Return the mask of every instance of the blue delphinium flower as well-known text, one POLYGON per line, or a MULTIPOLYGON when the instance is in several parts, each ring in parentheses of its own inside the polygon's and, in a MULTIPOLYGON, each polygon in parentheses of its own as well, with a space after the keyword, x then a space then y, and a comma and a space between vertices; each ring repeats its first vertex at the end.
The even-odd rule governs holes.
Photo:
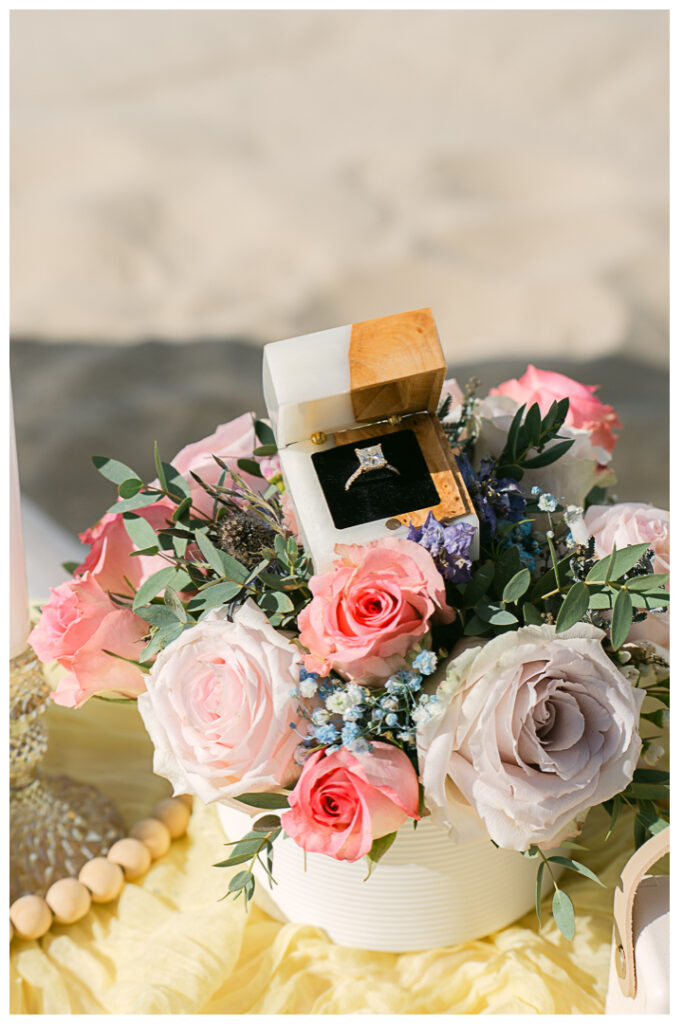
POLYGON ((514 545, 518 548, 522 566, 527 568, 533 573, 536 566, 536 560, 539 556, 541 551, 540 546, 534 535, 532 523, 527 520, 516 525, 502 540, 502 548, 506 549, 514 545))
POLYGON ((526 506, 524 497, 516 481, 510 478, 498 478, 495 474, 495 465, 493 459, 483 459, 476 474, 467 457, 461 454, 457 460, 466 486, 473 500, 480 521, 487 532, 492 536, 495 532, 499 520, 510 522, 517 522, 524 518, 526 506))
POLYGON ((429 676, 436 670, 437 664, 437 659, 436 654, 432 651, 422 650, 412 662, 412 668, 423 676, 429 676))
POLYGON ((446 526, 436 519, 431 509, 424 523, 421 527, 410 526, 408 539, 417 543, 427 549, 432 556, 439 571, 444 578, 454 583, 467 582, 471 577, 472 562, 469 553, 471 543, 476 531, 473 526, 460 522, 446 526))
POLYGON ((349 722, 343 725, 341 732, 341 741, 344 746, 348 746, 361 735, 361 729, 357 724, 349 722))

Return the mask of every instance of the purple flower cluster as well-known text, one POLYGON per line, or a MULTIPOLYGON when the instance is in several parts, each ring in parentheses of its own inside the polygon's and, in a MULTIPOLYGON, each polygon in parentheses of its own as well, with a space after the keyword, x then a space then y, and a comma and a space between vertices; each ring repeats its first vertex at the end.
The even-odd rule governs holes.
POLYGON ((499 520, 510 522, 518 522, 525 517, 526 504, 525 499, 516 481, 509 478, 498 478, 495 473, 495 462, 491 459, 482 459, 479 469, 476 473, 466 456, 460 456, 457 460, 466 486, 473 500, 479 518, 483 526, 487 528, 493 537, 499 520))
POLYGON ((418 543, 430 552, 439 571, 444 578, 454 583, 461 583, 470 580, 472 563, 469 553, 470 546, 476 531, 474 527, 465 523, 457 523, 446 526, 436 519, 431 509, 422 527, 410 527, 408 539, 418 543))

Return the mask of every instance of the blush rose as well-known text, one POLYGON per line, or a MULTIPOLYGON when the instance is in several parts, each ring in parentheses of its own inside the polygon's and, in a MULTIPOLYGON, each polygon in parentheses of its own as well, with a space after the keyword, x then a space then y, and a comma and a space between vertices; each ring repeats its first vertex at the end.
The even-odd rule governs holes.
POLYGON ((466 842, 489 835, 499 846, 524 851, 532 845, 549 846, 568 836, 589 809, 621 792, 631 781, 641 748, 638 726, 644 691, 634 689, 603 651, 603 633, 592 625, 580 624, 558 635, 552 626, 530 626, 498 636, 482 646, 464 650, 453 661, 437 691, 439 708, 433 718, 417 726, 417 746, 425 801, 436 821, 449 829, 457 841, 466 842))
MULTIPOLYGON (((615 544, 619 548, 647 542, 654 551, 653 566, 654 573, 670 573, 670 516, 668 511, 641 503, 618 503, 606 506, 591 505, 584 514, 584 523, 588 533, 595 538, 595 552, 598 557, 607 557, 615 544)), ((670 620, 668 611, 648 614, 645 620, 634 623, 628 637, 633 640, 649 640, 668 650, 670 643, 670 620)))
POLYGON ((49 601, 43 608, 41 619, 29 636, 29 642, 42 662, 57 661, 67 672, 59 681, 52 698, 56 703, 71 707, 79 707, 93 694, 107 691, 130 697, 139 695, 145 688, 144 671, 125 659, 138 660, 148 625, 130 610, 116 606, 90 573, 81 578, 68 581, 53 589, 49 601), (112 657, 108 652, 121 657, 112 657))
POLYGON ((223 471, 212 456, 216 455, 234 471, 239 472, 252 489, 259 491, 266 486, 264 479, 247 474, 239 469, 237 463, 240 458, 252 458, 254 448, 259 445, 254 425, 254 417, 252 413, 247 413, 229 422, 218 426, 214 433, 181 449, 172 461, 173 466, 185 479, 191 491, 194 507, 208 515, 212 515, 213 499, 196 481, 190 474, 194 472, 209 485, 217 484, 223 471))
POLYGON ((216 610, 178 637, 159 654, 148 676, 146 692, 138 699, 139 710, 154 744, 154 771, 170 780, 176 793, 194 793, 206 803, 252 791, 271 791, 294 782, 300 772, 294 761, 294 752, 301 738, 289 724, 302 725, 295 698, 290 695, 299 678, 299 653, 282 634, 276 631, 253 601, 246 601, 230 622, 223 611, 216 610))
POLYGON ((353 754, 343 747, 328 754, 320 750, 307 759, 296 787, 289 798, 290 809, 282 814, 282 823, 285 833, 306 851, 321 853, 339 860, 356 861, 369 852, 374 840, 394 832, 409 818, 418 819, 418 780, 409 758, 391 744, 373 741, 371 752, 353 754))
POLYGON ((446 602, 444 581, 428 552, 418 544, 402 538, 377 540, 366 545, 337 545, 335 549, 339 557, 331 571, 312 578, 309 585, 314 598, 298 616, 301 643, 311 652, 303 658, 307 670, 324 675, 334 670, 342 675, 371 685, 385 679, 393 672, 405 666, 405 656, 410 648, 429 632, 431 621, 451 622, 455 614, 446 602))

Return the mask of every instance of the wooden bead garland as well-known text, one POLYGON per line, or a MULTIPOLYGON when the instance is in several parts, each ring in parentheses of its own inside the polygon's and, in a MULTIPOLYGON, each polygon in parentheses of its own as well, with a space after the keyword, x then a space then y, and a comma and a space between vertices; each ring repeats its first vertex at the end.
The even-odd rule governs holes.
POLYGON ((23 895, 10 906, 10 943, 15 936, 27 940, 39 939, 46 934, 54 921, 61 924, 72 924, 86 915, 92 903, 108 903, 118 896, 126 882, 142 877, 150 867, 152 860, 156 860, 168 851, 171 841, 185 834, 192 811, 193 799, 189 794, 162 800, 155 807, 151 816, 136 823, 130 831, 129 836, 114 843, 106 857, 98 856, 84 864, 77 878, 62 878, 51 886, 44 898, 35 894, 23 895))

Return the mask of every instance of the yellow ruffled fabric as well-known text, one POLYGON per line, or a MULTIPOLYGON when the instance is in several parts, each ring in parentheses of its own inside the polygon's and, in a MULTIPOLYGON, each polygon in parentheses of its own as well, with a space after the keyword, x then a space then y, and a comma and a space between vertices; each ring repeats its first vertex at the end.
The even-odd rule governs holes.
MULTIPOLYGON (((543 925, 540 929, 534 912, 484 940, 424 952, 397 954, 373 953, 334 945, 320 929, 305 925, 277 923, 255 905, 246 913, 242 901, 222 900, 231 872, 211 866, 224 855, 225 840, 214 807, 195 806, 188 834, 138 882, 127 884, 116 902, 94 906, 81 923, 53 927, 41 941, 11 943, 11 1013, 191 1014, 518 1013, 603 1013, 609 967, 613 888, 631 851, 629 821, 620 822, 614 839, 606 846, 598 835, 585 859, 607 885, 604 889, 577 875, 565 874, 562 885, 573 898, 578 917, 575 941, 565 941, 552 922, 548 899, 543 903, 543 925)), ((129 825, 147 814, 169 787, 151 774, 151 746, 134 707, 91 702, 78 713, 52 707, 48 767, 97 784, 117 801, 129 825)))

